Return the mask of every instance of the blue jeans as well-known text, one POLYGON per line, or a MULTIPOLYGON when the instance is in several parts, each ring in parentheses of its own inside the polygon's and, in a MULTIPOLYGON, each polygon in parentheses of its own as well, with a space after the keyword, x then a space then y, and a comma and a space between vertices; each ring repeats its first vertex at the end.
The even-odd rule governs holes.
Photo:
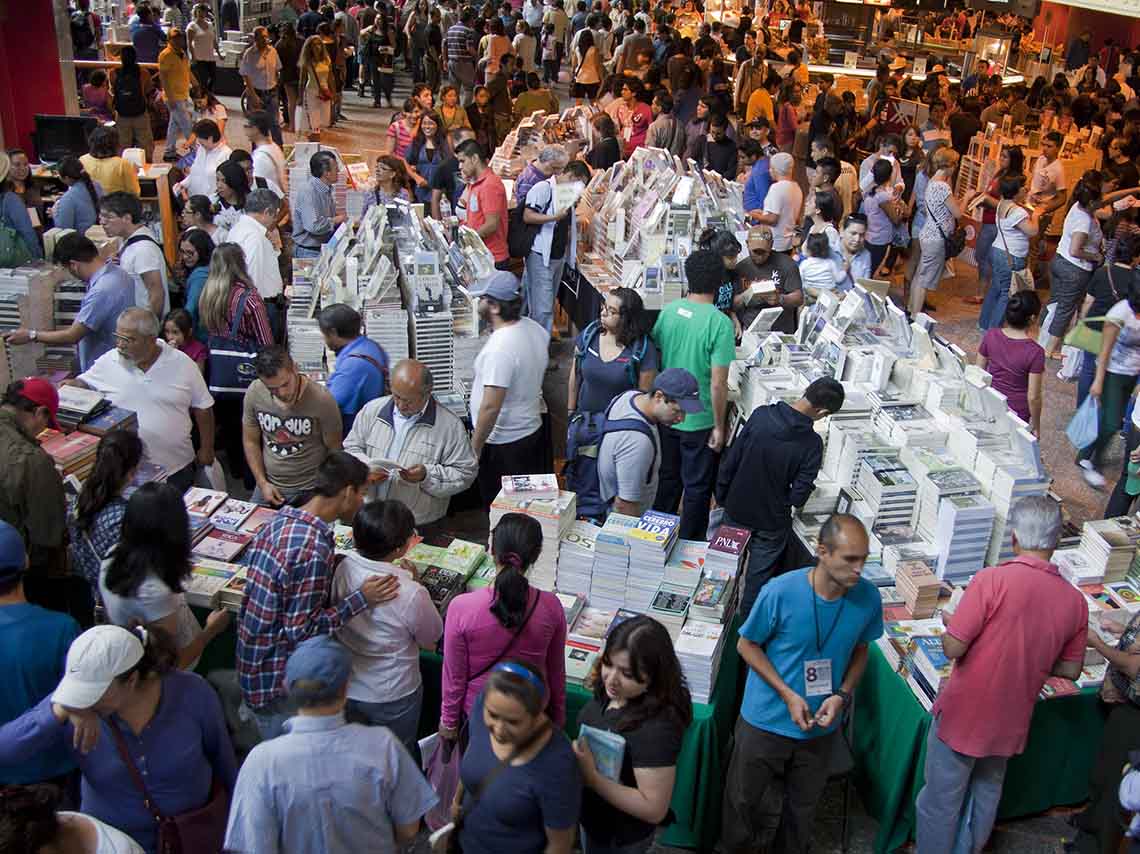
POLYGON ((259 89, 255 91, 262 104, 262 108, 268 115, 271 121, 270 135, 274 142, 279 146, 283 145, 283 139, 280 124, 280 112, 277 90, 263 90, 259 89))
POLYGON ((422 683, 415 691, 403 698, 386 702, 367 702, 351 699, 347 701, 346 714, 349 721, 374 726, 386 726, 405 746, 413 756, 417 755, 418 746, 417 739, 419 722, 423 701, 423 688, 422 683))
POLYGON ((709 522, 710 503, 719 465, 719 455, 708 447, 708 440, 712 430, 683 431, 659 425, 661 452, 658 488, 652 508, 667 513, 675 513, 681 505, 680 538, 705 541, 709 522))
POLYGON ((917 854, 977 854, 981 852, 992 830, 1001 796, 1008 758, 999 756, 977 758, 956 752, 940 740, 937 736, 939 717, 932 721, 928 736, 925 769, 925 783, 916 801, 917 854))
POLYGON ((992 272, 990 286, 986 294, 979 317, 979 327, 984 330, 1000 327, 1004 321, 1004 315, 1009 299, 1009 291, 1013 272, 1024 270, 1028 259, 1014 256, 1007 256, 1003 248, 994 245, 989 253, 992 272), (1009 260, 1013 262, 1011 267, 1009 260))
POLYGON ((1095 379, 1097 368, 1098 357, 1087 352, 1082 356, 1081 369, 1077 382, 1077 388, 1076 405, 1078 409, 1084 401, 1095 379))
POLYGON ((168 102, 169 119, 166 137, 165 154, 174 154, 180 131, 182 136, 188 139, 192 133, 193 123, 192 115, 193 107, 193 102, 189 100, 168 102))
POLYGON ((320 250, 316 250, 296 244, 294 244, 293 251, 293 258, 320 258, 320 250))
MULTIPOLYGON (((767 531, 752 530, 744 579, 744 589, 741 597, 740 614, 747 618, 762 587, 782 570, 792 530, 788 529, 767 531)), ((746 528, 730 518, 726 512, 723 524, 746 528)))
POLYGON ((549 334, 552 328, 554 299, 556 290, 561 280, 564 263, 564 258, 551 260, 550 265, 544 264, 542 254, 532 250, 527 257, 523 279, 523 288, 525 307, 524 314, 543 326, 549 334))
POLYGON ((995 245, 995 240, 997 236, 997 228, 995 223, 983 223, 976 239, 975 256, 979 278, 982 282, 991 281, 994 268, 991 250, 995 245))

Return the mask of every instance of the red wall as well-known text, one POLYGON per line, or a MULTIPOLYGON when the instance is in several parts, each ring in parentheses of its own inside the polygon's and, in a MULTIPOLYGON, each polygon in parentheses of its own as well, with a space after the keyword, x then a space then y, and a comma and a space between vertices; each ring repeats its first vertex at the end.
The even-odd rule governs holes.
POLYGON ((66 110, 54 24, 53 0, 0 0, 0 122, 6 147, 21 147, 31 152, 35 113, 63 115, 66 110))
POLYGON ((1043 2, 1039 13, 1034 22, 1034 36, 1038 39, 1043 37, 1047 27, 1051 44, 1064 43, 1066 52, 1070 42, 1086 29, 1091 33, 1091 43, 1094 49, 1099 49, 1107 38, 1112 37, 1118 45, 1133 46, 1140 44, 1140 19, 1090 10, 1049 2, 1043 2))

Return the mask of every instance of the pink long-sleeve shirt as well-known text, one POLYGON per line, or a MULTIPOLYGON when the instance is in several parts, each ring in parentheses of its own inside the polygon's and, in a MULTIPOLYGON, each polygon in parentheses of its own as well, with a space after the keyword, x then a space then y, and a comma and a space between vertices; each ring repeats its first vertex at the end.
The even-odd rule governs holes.
MULTIPOLYGON (((496 658, 510 641, 513 632, 503 627, 490 610, 493 600, 493 587, 459 595, 448 607, 445 622, 440 725, 456 729, 463 714, 468 715, 489 673, 473 681, 468 676, 477 673, 496 658)), ((526 625, 503 658, 523 661, 538 668, 549 686, 550 697, 548 713, 555 724, 561 728, 565 720, 565 669, 564 648, 567 630, 563 609, 555 594, 531 587, 528 609, 538 595, 538 604, 526 625)))

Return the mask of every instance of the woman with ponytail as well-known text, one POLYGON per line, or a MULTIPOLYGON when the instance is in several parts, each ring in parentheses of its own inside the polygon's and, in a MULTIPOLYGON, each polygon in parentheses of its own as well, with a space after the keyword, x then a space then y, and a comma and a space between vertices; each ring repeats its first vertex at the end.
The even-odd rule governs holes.
POLYGON ((538 668, 550 688, 546 712, 560 729, 565 722, 565 669, 564 650, 567 628, 562 605, 553 593, 532 588, 525 574, 538 558, 542 548, 542 529, 536 520, 520 513, 506 513, 492 532, 492 553, 498 570, 493 587, 460 595, 449 604, 445 621, 441 708, 439 734, 444 740, 455 742, 492 667, 509 656, 538 668))
MULTIPOLYGON (((220 701, 212 687, 199 675, 176 670, 172 641, 160 630, 134 629, 102 624, 83 633, 72 644, 67 655, 65 675, 53 693, 19 717, 0 728, 0 765, 11 766, 34 759, 40 751, 58 746, 70 752, 82 776, 80 809, 83 814, 120 830, 136 841, 147 854, 157 854, 158 826, 121 754, 125 753, 138 770, 155 810, 167 817, 201 809, 217 797, 226 798, 233 790, 238 769, 220 701)), ((209 850, 220 850, 224 832, 224 808, 210 813, 220 819, 220 827, 214 828, 218 846, 208 844, 209 850)))
POLYGON ((54 205, 52 215, 54 225, 59 228, 73 229, 82 235, 97 222, 99 201, 103 194, 103 188, 89 176, 79 158, 69 155, 61 160, 58 169, 60 179, 69 188, 54 205))

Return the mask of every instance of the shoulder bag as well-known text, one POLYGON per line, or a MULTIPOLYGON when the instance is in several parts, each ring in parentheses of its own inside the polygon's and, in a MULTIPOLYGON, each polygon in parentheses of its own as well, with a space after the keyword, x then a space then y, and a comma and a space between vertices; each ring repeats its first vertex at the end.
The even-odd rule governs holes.
POLYGON ((938 221, 933 215, 928 202, 924 201, 928 218, 932 219, 938 231, 944 242, 946 261, 955 258, 963 252, 966 245, 967 237, 965 227, 957 226, 951 234, 947 235, 938 221))
POLYGON ((154 817, 157 827, 157 839, 156 854, 204 854, 208 852, 219 852, 223 850, 229 807, 227 794, 216 779, 212 782, 210 797, 202 807, 173 816, 165 816, 157 808, 151 799, 142 776, 130 754, 122 734, 114 721, 108 717, 107 721, 121 758, 135 786, 142 795, 145 808, 154 817))
POLYGON ((256 377, 254 362, 257 350, 250 350, 250 343, 240 338, 238 332, 251 292, 247 287, 238 303, 237 309, 232 320, 228 335, 210 335, 208 341, 209 390, 214 395, 237 396, 243 395, 256 377))
MULTIPOLYGON (((1003 216, 1000 202, 995 215, 997 229, 1002 241, 1008 264, 1011 270, 1011 278, 1009 292, 1011 296, 1019 292, 1035 290, 1035 282, 1032 270, 1027 264, 1025 269, 1018 271, 1013 270, 1013 258, 1008 249, 1008 245, 1000 222, 1003 216)), ((1006 213, 1011 209, 1007 206, 1006 213)))
POLYGON ((2 209, 2 202, 7 193, 0 193, 0 267, 9 268, 19 267, 29 262, 34 258, 23 238, 13 225, 9 223, 2 209))

